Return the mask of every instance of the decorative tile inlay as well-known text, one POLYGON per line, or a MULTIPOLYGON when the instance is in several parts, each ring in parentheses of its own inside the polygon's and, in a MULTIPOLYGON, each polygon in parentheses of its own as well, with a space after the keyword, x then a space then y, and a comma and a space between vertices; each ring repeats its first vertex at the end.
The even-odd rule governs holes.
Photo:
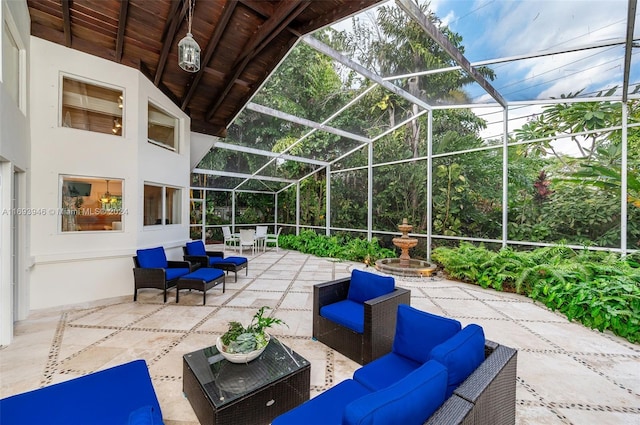
MULTIPOLYGON (((230 319, 248 323, 259 306, 268 305, 273 308, 272 313, 290 325, 274 327, 271 332, 311 361, 314 379, 310 395, 315 396, 350 376, 359 365, 311 338, 311 317, 313 284, 345 276, 354 268, 363 269, 362 264, 320 259, 296 252, 272 250, 250 257, 249 276, 239 272, 237 284, 229 277, 225 295, 215 288, 207 292, 206 305, 202 307, 202 292, 181 291, 179 303, 175 303, 175 289, 170 290, 167 304, 162 303, 162 293, 157 290, 140 290, 136 304, 128 296, 92 307, 71 308, 53 313, 35 312, 39 322, 30 327, 29 320, 17 324, 15 343, 0 350, 1 397, 68 379, 140 357, 147 361, 167 424, 196 425, 197 421, 188 401, 182 395, 182 356, 210 344, 225 331, 230 319), (32 360, 35 356, 19 356, 21 350, 34 350, 37 345, 42 345, 41 361, 32 360), (50 332, 42 332, 42 321, 47 319, 50 332), (22 373, 10 373, 19 367, 22 373), (42 343, 35 339, 41 333, 42 343)), ((412 290, 412 305, 423 310, 452 317, 464 324, 477 323, 484 327, 488 338, 518 349, 516 423, 521 424, 555 423, 580 425, 584 423, 639 424, 640 415, 640 346, 609 334, 590 330, 522 296, 499 292, 445 279, 440 275, 434 278, 396 278, 396 285, 412 290)))

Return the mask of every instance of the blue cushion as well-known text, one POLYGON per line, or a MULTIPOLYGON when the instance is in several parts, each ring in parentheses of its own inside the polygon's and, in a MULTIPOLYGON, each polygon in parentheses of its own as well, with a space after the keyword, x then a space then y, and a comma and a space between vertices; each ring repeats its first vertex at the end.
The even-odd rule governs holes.
POLYGON ((421 311, 407 305, 399 305, 398 310, 396 328, 392 350, 396 353, 414 360, 420 363, 425 363, 429 358, 432 348, 445 341, 454 335, 461 329, 461 325, 458 321, 421 311))
POLYGON ((376 391, 380 389, 385 388, 397 382, 401 379, 421 366, 423 364, 391 352, 375 360, 356 370, 352 378, 372 391, 376 391))
POLYGON ((215 257, 210 257, 209 259, 210 265, 219 264, 233 264, 237 266, 247 263, 247 258, 243 257, 229 257, 225 258, 215 257))
POLYGON ((168 264, 164 249, 161 246, 156 248, 144 249, 137 250, 137 260, 140 267, 145 268, 167 268, 168 264))
POLYGON ((394 278, 390 276, 383 276, 355 269, 352 272, 347 299, 356 302, 363 303, 368 300, 393 292, 395 284, 394 278))
POLYGON ((172 280, 187 274, 190 272, 190 268, 169 268, 165 269, 165 279, 168 280, 172 280))
POLYGON ((206 250, 204 244, 202 240, 197 240, 190 242, 186 243, 186 247, 187 255, 194 256, 206 256, 206 250))
POLYGON ((349 300, 344 300, 325 306, 320 309, 320 316, 321 316, 361 334, 364 332, 364 304, 359 303, 349 300))
POLYGON ((139 408, 135 410, 130 413, 127 425, 162 425, 162 422, 156 422, 157 417, 152 406, 147 405, 139 408))
POLYGON ((447 380, 447 372, 445 367, 434 361, 429 361, 390 387, 363 396, 348 404, 344 410, 343 425, 365 425, 388 424, 421 425, 444 403, 447 380))
POLYGON ((430 358, 444 365, 448 371, 448 385, 446 397, 449 397, 453 392, 485 359, 484 351, 485 341, 485 337, 482 328, 475 324, 471 324, 443 343, 436 346, 431 352, 430 358))
POLYGON ((223 270, 206 268, 201 268, 189 273, 181 277, 187 278, 203 280, 209 282, 217 279, 225 275, 223 270))
POLYGON ((63 424, 67 425, 80 424, 102 425, 125 424, 129 421, 131 412, 143 406, 152 406, 153 424, 162 424, 162 413, 144 360, 138 360, 32 391, 6 398, 0 401, 0 424, 63 424))
POLYGON ((341 425, 344 407, 349 403, 358 398, 369 394, 369 391, 353 380, 347 379, 309 400, 297 407, 279 416, 272 421, 271 425, 341 425))

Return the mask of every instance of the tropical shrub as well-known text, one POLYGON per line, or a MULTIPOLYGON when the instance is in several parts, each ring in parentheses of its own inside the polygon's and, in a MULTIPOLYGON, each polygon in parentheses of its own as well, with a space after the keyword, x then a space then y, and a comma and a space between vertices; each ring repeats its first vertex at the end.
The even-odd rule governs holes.
POLYGON ((299 235, 280 235, 279 244, 281 248, 296 250, 300 252, 327 258, 333 258, 350 261, 373 263, 377 260, 383 258, 396 258, 396 251, 381 247, 377 239, 373 237, 370 242, 364 239, 345 236, 329 236, 319 235, 315 232, 311 230, 302 230, 299 235))
POLYGON ((513 290, 543 303, 552 310, 561 312, 570 320, 574 320, 602 332, 608 330, 634 343, 640 343, 640 265, 637 255, 623 258, 614 253, 585 251, 576 251, 564 246, 548 247, 522 252, 507 248, 494 252, 481 246, 477 247, 465 242, 457 248, 440 247, 433 250, 432 259, 444 267, 445 272, 453 278, 500 290, 513 290))

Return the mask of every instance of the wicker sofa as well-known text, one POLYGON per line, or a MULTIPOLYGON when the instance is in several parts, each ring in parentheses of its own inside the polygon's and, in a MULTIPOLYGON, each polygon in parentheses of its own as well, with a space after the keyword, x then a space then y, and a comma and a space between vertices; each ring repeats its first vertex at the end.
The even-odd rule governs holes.
POLYGON ((352 278, 361 281, 365 279, 376 285, 378 279, 389 279, 389 278, 358 270, 353 270, 351 277, 344 278, 314 285, 313 294, 313 337, 321 342, 360 364, 366 364, 391 351, 396 323, 396 315, 398 304, 410 304, 410 291, 404 288, 396 287, 390 292, 362 302, 364 309, 364 320, 362 332, 355 330, 322 315, 321 311, 324 307, 346 301, 350 296, 352 278))
POLYGON ((400 423, 404 425, 435 424, 441 425, 462 424, 515 425, 515 404, 517 351, 486 340, 482 328, 474 323, 462 328, 459 322, 417 310, 402 304, 398 309, 397 327, 392 352, 356 370, 352 379, 347 379, 299 406, 276 418, 271 425, 295 425, 301 423, 309 425, 349 425, 367 423, 400 423))

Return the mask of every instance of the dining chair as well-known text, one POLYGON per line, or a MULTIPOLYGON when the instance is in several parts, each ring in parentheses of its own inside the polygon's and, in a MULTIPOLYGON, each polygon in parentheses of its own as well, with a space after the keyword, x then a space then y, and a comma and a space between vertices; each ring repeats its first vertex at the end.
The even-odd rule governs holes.
POLYGON ((239 237, 235 235, 233 235, 231 231, 230 226, 223 226, 222 229, 223 230, 224 244, 223 252, 226 252, 226 247, 229 242, 232 244, 234 252, 236 249, 236 247, 239 241, 239 237))
POLYGON ((257 226, 256 228, 255 241, 257 249, 260 250, 261 246, 263 249, 263 251, 266 251, 266 245, 265 241, 267 236, 268 228, 268 226, 257 226))
POLYGON ((267 234, 264 241, 265 250, 266 252, 266 248, 269 243, 275 243, 276 250, 278 253, 279 249, 279 242, 278 244, 280 234, 282 229, 282 227, 280 227, 277 232, 278 233, 272 234, 267 234))
POLYGON ((255 254, 255 241, 256 229, 240 229, 239 247, 241 254, 247 246, 252 249, 252 254, 255 254))

